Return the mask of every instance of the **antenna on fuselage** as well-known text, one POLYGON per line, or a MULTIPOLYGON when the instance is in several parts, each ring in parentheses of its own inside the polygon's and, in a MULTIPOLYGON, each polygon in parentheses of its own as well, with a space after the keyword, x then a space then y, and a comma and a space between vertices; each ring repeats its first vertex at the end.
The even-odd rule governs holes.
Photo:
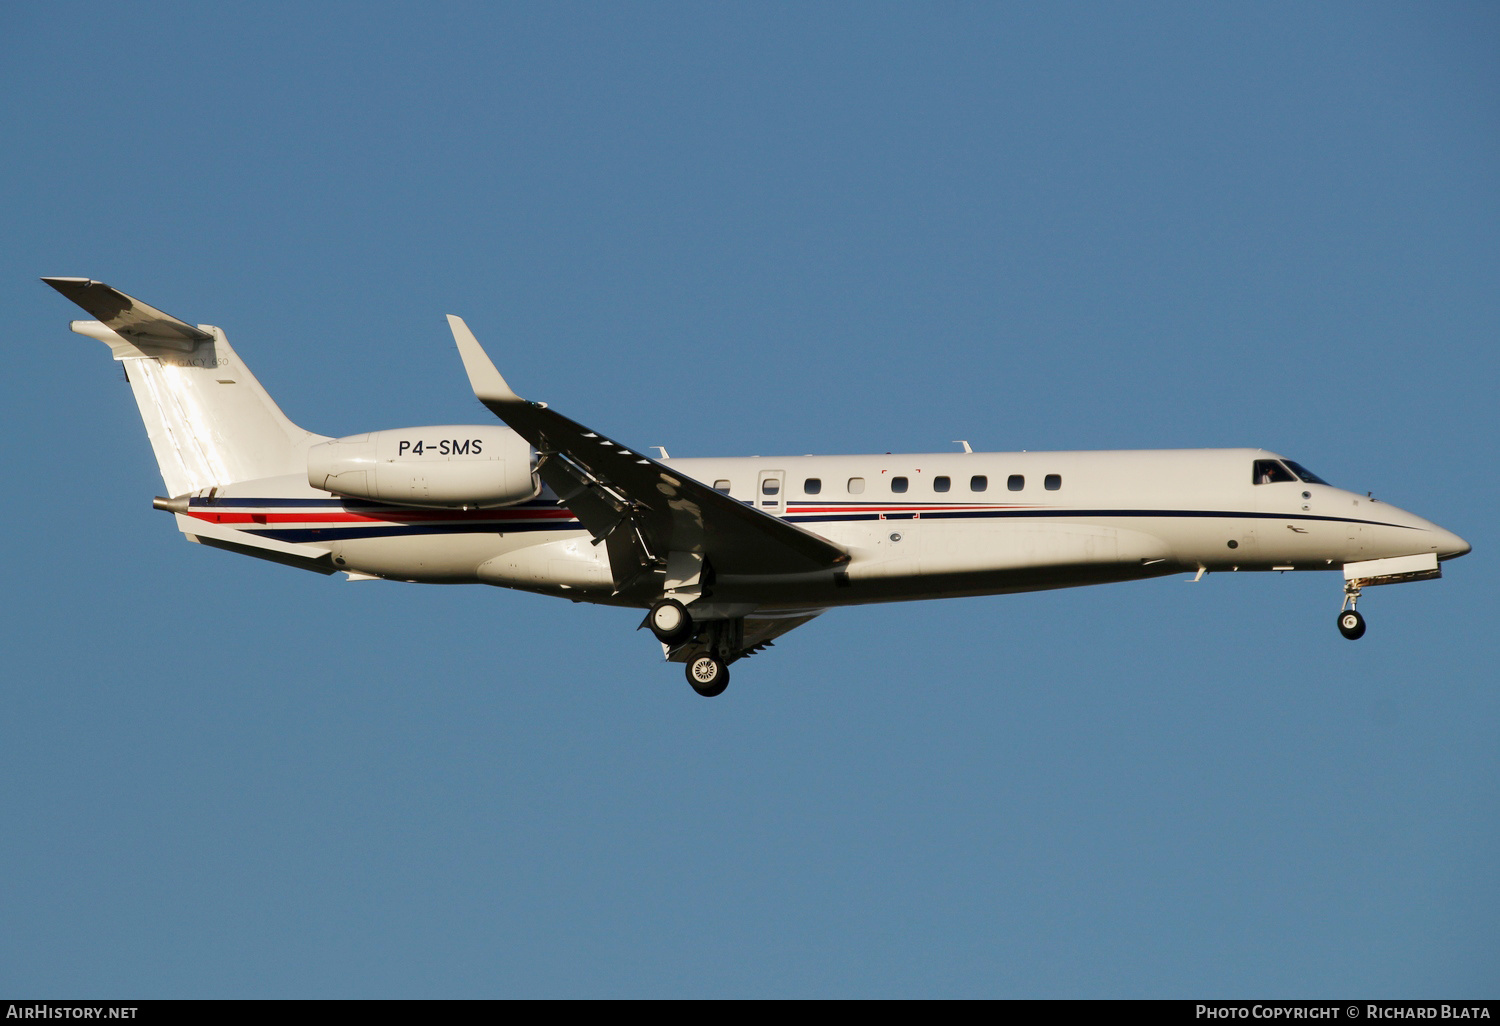
POLYGON ((968 441, 964 440, 953 440, 954 444, 958 444, 962 446, 965 453, 972 454, 973 451, 968 441))

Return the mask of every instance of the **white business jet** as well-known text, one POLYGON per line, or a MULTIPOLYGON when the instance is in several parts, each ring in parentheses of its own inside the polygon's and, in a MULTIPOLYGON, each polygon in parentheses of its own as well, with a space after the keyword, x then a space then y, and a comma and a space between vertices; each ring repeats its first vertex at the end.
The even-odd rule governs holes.
POLYGON ((303 431, 286 418, 215 326, 188 324, 92 279, 41 279, 97 319, 72 322, 73 331, 106 343, 125 368, 168 491, 155 502, 191 541, 326 574, 427 583, 483 583, 647 611, 644 622, 701 696, 719 695, 728 683, 728 666, 832 607, 878 602, 1019 592, 1213 571, 1339 571, 1345 580, 1338 630, 1355 640, 1366 631, 1356 604, 1365 586, 1439 578, 1441 561, 1468 553, 1470 545, 1449 530, 1372 498, 1331 486, 1297 463, 1260 449, 975 453, 896 455, 653 459, 513 392, 461 318, 447 318, 475 395, 506 425, 446 425, 378 431, 334 439, 303 431))

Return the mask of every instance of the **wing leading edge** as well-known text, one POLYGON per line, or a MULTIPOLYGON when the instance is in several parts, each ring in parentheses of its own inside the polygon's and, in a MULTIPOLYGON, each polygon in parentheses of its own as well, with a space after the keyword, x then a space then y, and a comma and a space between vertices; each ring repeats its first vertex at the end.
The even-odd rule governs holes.
POLYGON ((848 552, 818 535, 753 508, 582 425, 540 403, 523 400, 508 385, 462 319, 449 314, 448 320, 477 399, 538 450, 538 474, 598 542, 608 545, 618 593, 642 593, 648 601, 660 589, 652 574, 666 569, 668 556, 675 551, 701 556, 718 574, 797 574, 829 569, 848 562, 848 552))

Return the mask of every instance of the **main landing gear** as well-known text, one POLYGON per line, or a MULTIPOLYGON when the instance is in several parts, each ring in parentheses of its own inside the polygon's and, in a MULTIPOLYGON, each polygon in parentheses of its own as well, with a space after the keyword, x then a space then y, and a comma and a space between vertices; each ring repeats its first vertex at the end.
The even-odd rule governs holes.
POLYGON ((666 648, 672 661, 686 661, 686 678, 697 694, 706 697, 716 697, 724 692, 729 682, 728 664, 742 654, 743 621, 739 619, 696 621, 683 603, 675 598, 662 598, 651 606, 643 623, 666 648))
POLYGON ((729 683, 729 671, 727 666, 717 658, 705 653, 693 657, 687 662, 686 675, 689 683, 698 694, 704 697, 715 697, 723 693, 729 683))
POLYGON ((1343 637, 1349 640, 1357 640, 1365 634, 1366 628, 1365 620, 1355 607, 1362 588, 1354 581, 1346 581, 1344 605, 1337 619, 1338 628, 1343 637))
POLYGON ((688 639, 694 634, 694 627, 692 618, 683 604, 675 599, 662 599, 655 603, 648 613, 647 624, 657 639, 665 645, 672 646, 688 639))

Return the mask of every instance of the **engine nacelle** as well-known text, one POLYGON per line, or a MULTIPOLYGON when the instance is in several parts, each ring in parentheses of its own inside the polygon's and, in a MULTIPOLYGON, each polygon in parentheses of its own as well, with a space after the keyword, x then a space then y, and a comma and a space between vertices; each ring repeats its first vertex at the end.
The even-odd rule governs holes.
POLYGON ((489 508, 513 505, 535 498, 540 492, 540 480, 534 472, 531 445, 510 428, 498 426, 449 425, 388 430, 346 437, 312 446, 308 456, 308 481, 312 486, 342 496, 403 505, 445 508, 489 508))

